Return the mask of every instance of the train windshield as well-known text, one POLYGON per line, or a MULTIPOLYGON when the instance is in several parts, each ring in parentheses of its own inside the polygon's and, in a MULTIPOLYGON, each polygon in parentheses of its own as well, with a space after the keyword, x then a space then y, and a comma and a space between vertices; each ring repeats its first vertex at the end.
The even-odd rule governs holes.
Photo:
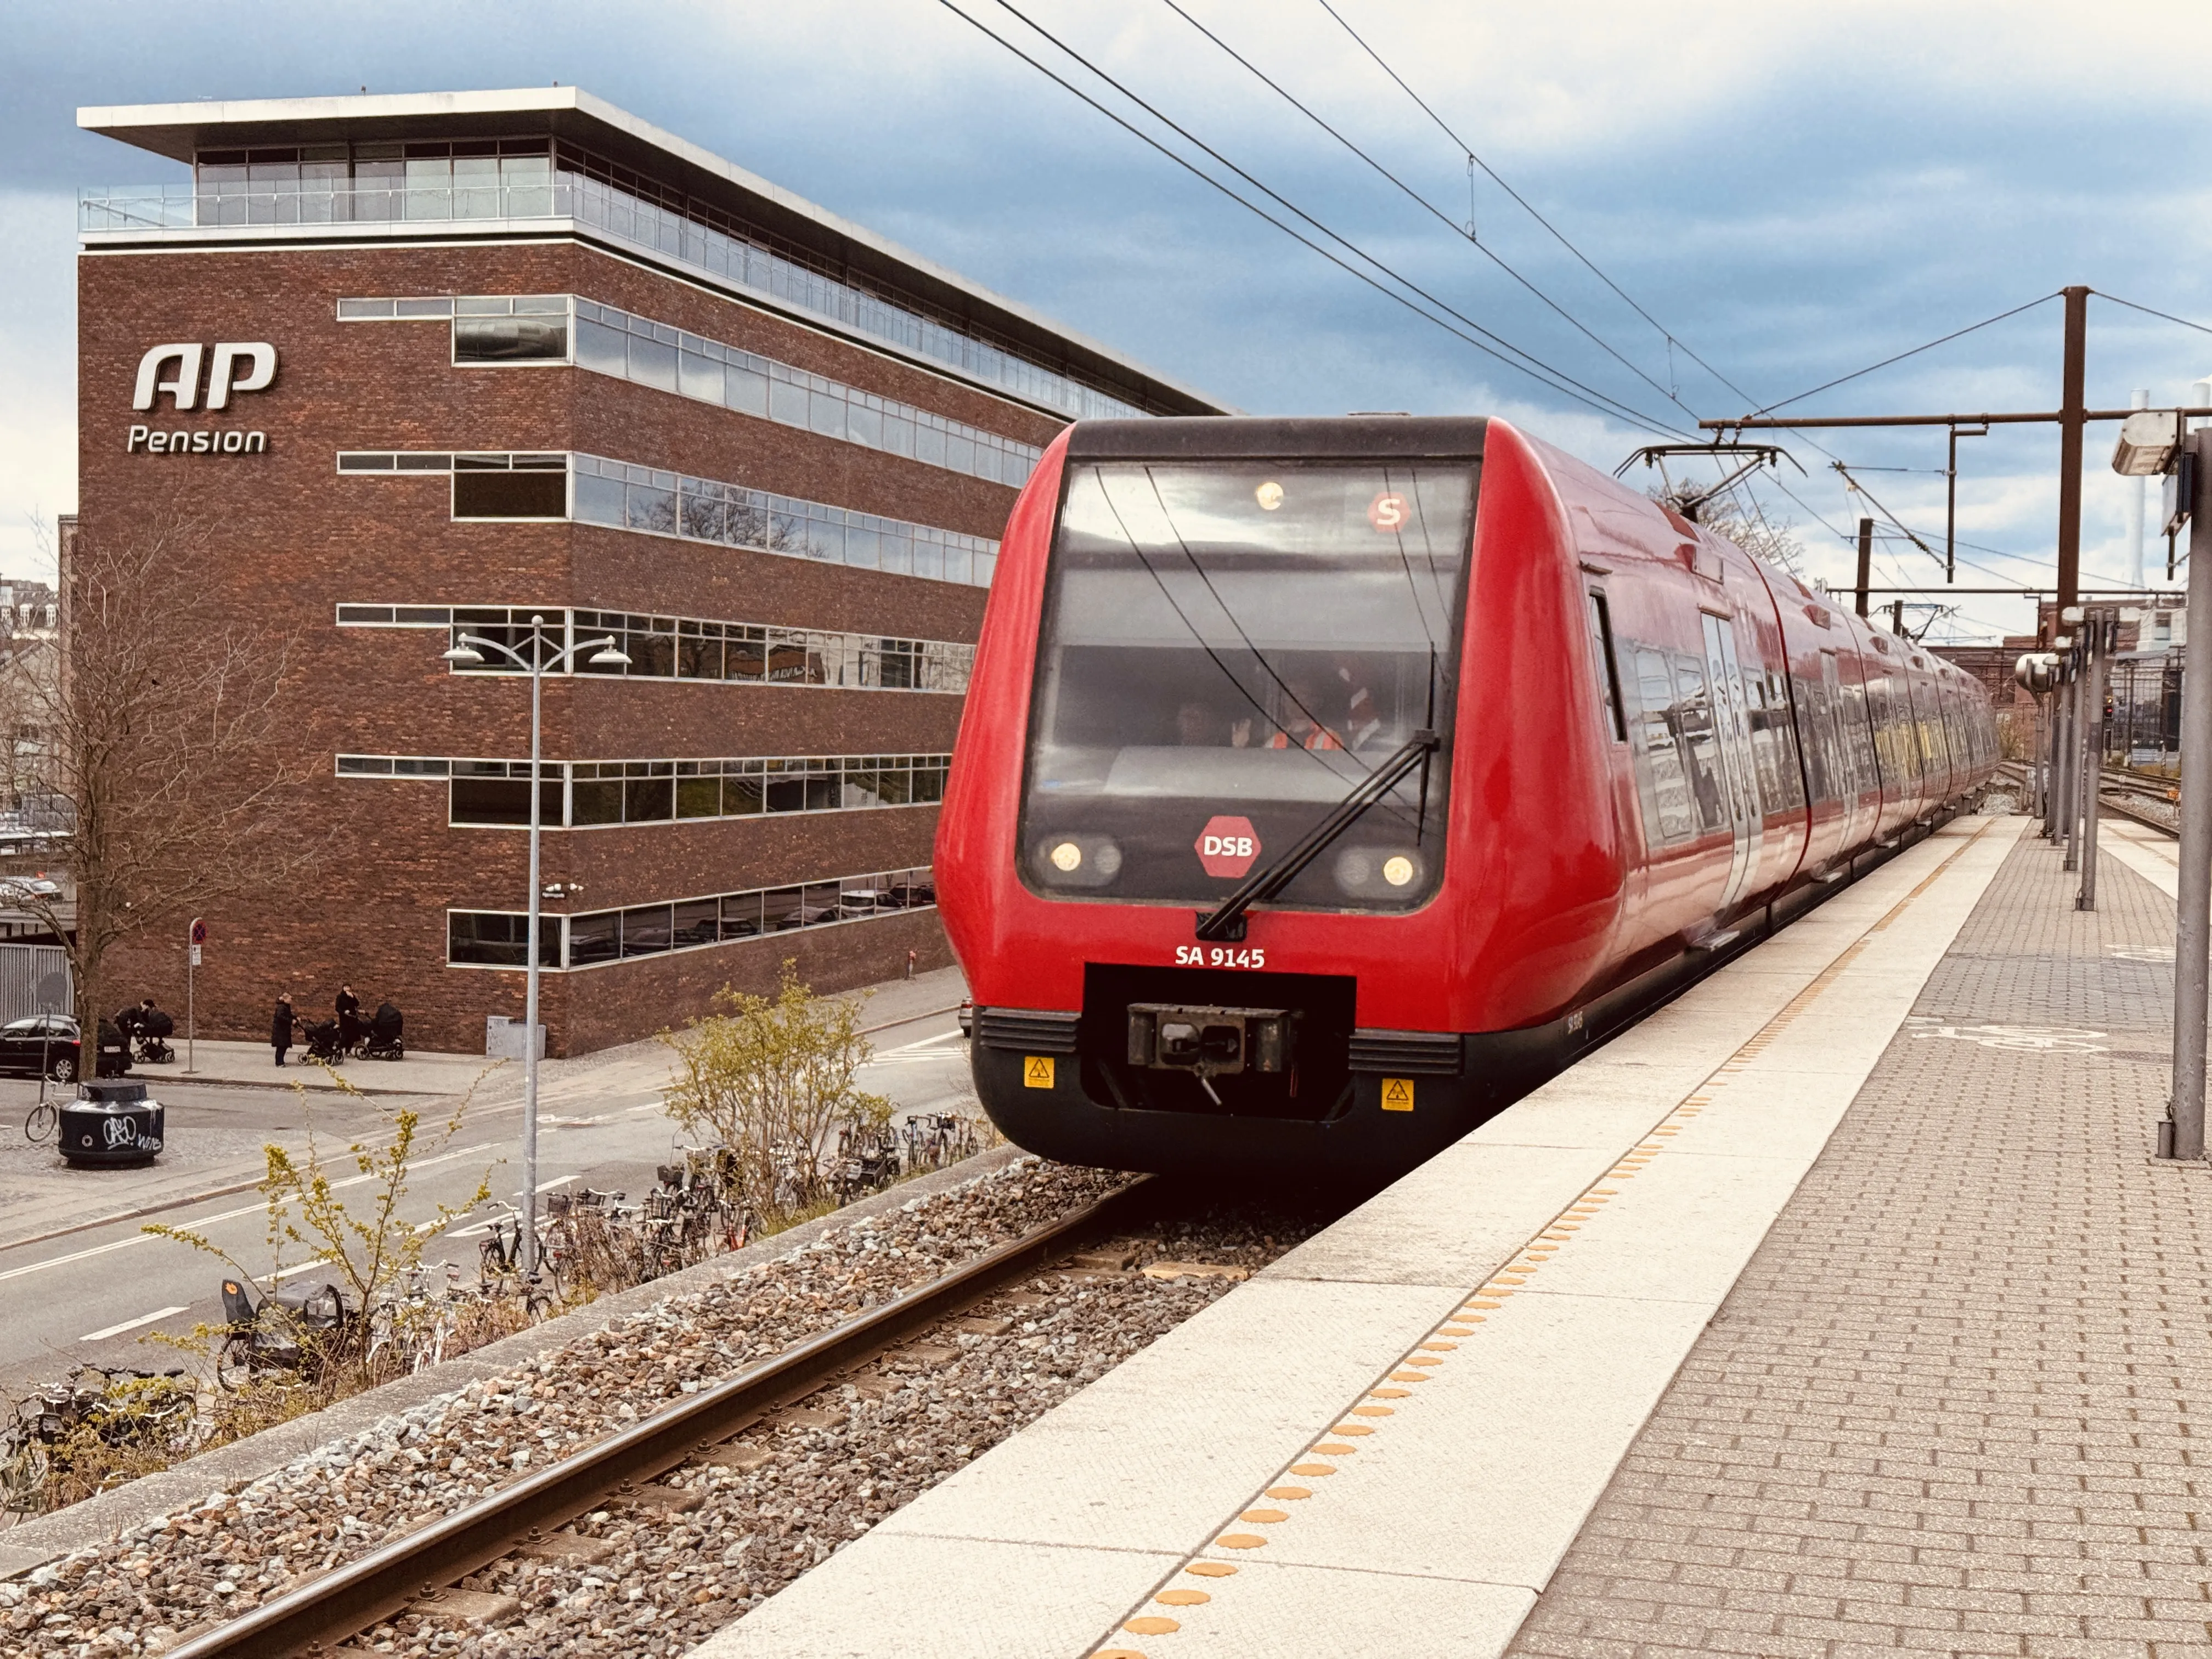
POLYGON ((1055 545, 1040 652, 1023 834, 1024 875, 1037 890, 1073 897, 1212 902, 1291 847, 1419 729, 1437 729, 1444 744, 1306 869, 1277 902, 1337 909, 1407 909, 1429 897, 1439 880, 1450 748, 1449 700, 1477 479, 1472 462, 1213 463, 1114 463, 1072 466, 1055 545))

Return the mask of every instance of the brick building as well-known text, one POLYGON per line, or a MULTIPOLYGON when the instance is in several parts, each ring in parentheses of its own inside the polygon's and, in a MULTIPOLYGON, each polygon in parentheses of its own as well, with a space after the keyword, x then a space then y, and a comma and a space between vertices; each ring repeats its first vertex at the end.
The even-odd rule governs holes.
MULTIPOLYGON (((477 1048, 487 1014, 521 1014, 526 901, 529 681, 492 651, 480 667, 443 659, 464 632, 525 650, 533 615, 561 647, 611 635, 627 665, 575 659, 544 681, 544 1013, 554 1052, 580 1052, 681 1023, 725 983, 765 989, 788 957, 817 988, 843 987, 948 961, 928 871, 937 809, 1001 526, 1042 446, 1076 416, 1218 412, 1207 400, 578 90, 561 89, 87 109, 79 125, 191 167, 188 182, 83 196, 80 279, 81 517, 87 533, 170 505, 221 526, 195 580, 294 652, 287 726, 323 770, 301 836, 332 839, 313 881, 240 896, 216 915, 198 989, 203 1032, 258 1036, 278 989, 318 1011, 348 979, 368 1003, 396 1000, 421 1047, 477 1048)), ((116 959, 117 987, 181 1000, 182 938, 116 959)))

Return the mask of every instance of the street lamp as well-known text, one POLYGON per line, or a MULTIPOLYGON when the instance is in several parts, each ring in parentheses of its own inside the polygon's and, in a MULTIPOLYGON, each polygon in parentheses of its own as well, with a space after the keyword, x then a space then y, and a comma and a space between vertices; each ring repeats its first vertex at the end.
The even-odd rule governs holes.
POLYGON ((542 890, 540 879, 541 797, 541 681, 549 668, 564 668, 583 651, 592 651, 586 665, 595 667, 627 667, 631 661, 611 635, 549 652, 545 647, 544 617, 532 616, 528 655, 502 642, 472 635, 460 635, 441 659, 459 668, 483 665, 486 652, 495 653, 529 675, 531 683, 531 754, 529 783, 529 879, 525 1035, 525 1087, 523 1127, 523 1262, 526 1276, 538 1272, 538 1244, 535 1232, 538 1133, 538 1046, 540 969, 538 947, 542 890))

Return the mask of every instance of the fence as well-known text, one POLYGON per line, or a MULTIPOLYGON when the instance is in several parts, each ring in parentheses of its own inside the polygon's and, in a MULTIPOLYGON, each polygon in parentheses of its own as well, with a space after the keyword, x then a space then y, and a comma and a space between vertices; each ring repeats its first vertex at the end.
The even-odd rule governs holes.
POLYGON ((72 1012, 74 1006, 74 990, 66 951, 58 945, 0 944, 0 1024, 45 1012, 72 1012), (40 988, 50 977, 58 977, 59 994, 42 1001, 40 988))

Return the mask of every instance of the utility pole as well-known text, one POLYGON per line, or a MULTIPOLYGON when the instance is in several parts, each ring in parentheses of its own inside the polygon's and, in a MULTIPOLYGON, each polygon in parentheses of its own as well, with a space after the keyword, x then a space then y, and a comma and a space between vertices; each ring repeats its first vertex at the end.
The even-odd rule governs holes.
MULTIPOLYGON (((2145 582, 2145 556, 2148 477, 2137 477, 2132 480, 2127 519, 2128 543, 2127 584, 2140 590, 2145 582)), ((2149 392, 2140 388, 2131 393, 2130 403, 2134 410, 2147 410, 2149 406, 2149 392)))
POLYGON ((1891 607, 1892 616, 1892 634, 1900 639, 1905 638, 1905 626, 1903 614, 1905 602, 1901 599, 1893 600, 1891 607))
POLYGON ((1865 620, 1869 612, 1869 589, 1870 583, 1872 544, 1874 521, 1870 517, 1862 517, 1858 523, 1857 541, 1857 568, 1856 589, 1856 615, 1865 620))
POLYGON ((2063 289, 2064 319, 2062 399, 2059 417, 2061 441, 2057 559, 2057 603, 2062 611, 2078 599, 2083 445, 2087 411, 2084 398, 2087 287, 2076 285, 2063 289))
MULTIPOLYGON (((2203 1158, 2208 1001, 2208 946, 2212 945, 2212 652, 2206 665, 2185 664, 2182 678, 2182 744, 2179 785, 2181 825, 2178 878, 2173 1052, 2168 1121, 2160 1126, 2159 1156, 2195 1161, 2203 1158)), ((2193 618, 2212 617, 2212 434, 2199 431, 2188 438, 2197 455, 2195 497, 2191 504, 2187 604, 2193 618)))
POLYGON ((2079 860, 2081 877, 2075 908, 2094 911, 2096 908, 2100 792, 2106 739, 2104 699, 2110 647, 2118 626, 2115 617, 2091 611, 2086 617, 2083 637, 2086 649, 2081 750, 2081 825, 2079 860))

